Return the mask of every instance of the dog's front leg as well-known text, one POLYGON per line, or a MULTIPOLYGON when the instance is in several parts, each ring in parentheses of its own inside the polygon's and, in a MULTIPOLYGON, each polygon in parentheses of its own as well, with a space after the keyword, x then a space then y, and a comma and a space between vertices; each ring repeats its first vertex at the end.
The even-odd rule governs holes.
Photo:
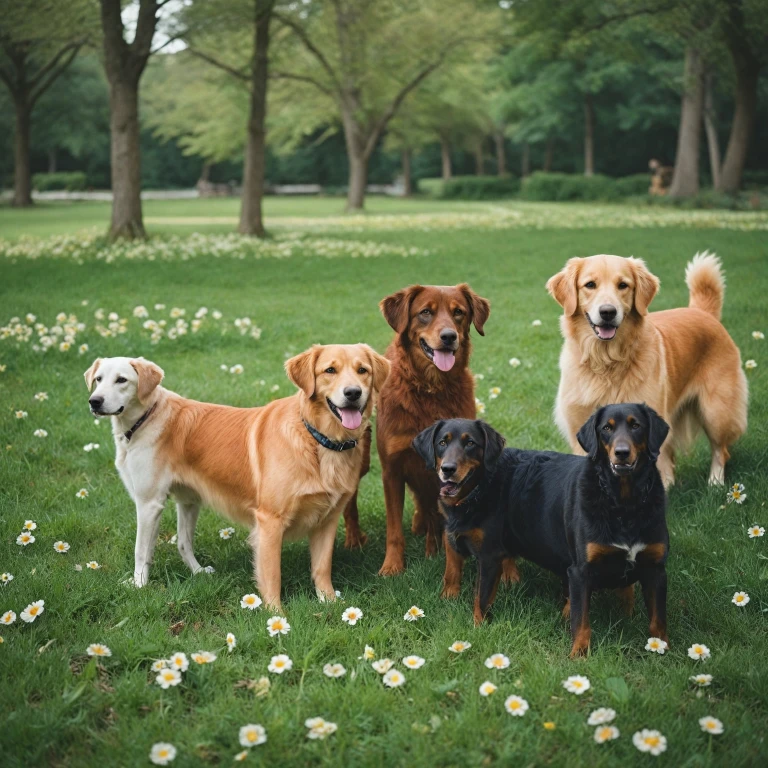
POLYGON ((640 580, 650 625, 649 631, 651 637, 656 637, 668 642, 666 608, 667 586, 667 578, 665 566, 661 564, 644 568, 640 575, 640 580))
POLYGON ((589 615, 589 607, 592 589, 588 572, 588 566, 581 567, 573 565, 568 568, 569 599, 571 630, 573 643, 570 655, 573 658, 586 654, 589 648, 591 637, 591 629, 589 615))
POLYGON ((160 521, 164 505, 164 499, 161 501, 156 499, 148 501, 137 501, 137 529, 135 549, 135 563, 133 580, 136 587, 144 587, 148 580, 150 566, 153 560, 153 554, 159 531, 160 521))
POLYGON ((461 587, 461 580, 465 558, 451 546, 446 530, 443 534, 444 547, 446 554, 446 563, 443 581, 443 587, 440 596, 442 598, 455 598, 459 596, 461 587))
POLYGON ((346 506, 346 502, 337 509, 331 512, 325 521, 310 534, 309 541, 312 577, 315 585, 317 597, 321 602, 330 601, 335 601, 336 597, 331 578, 332 568, 333 550, 340 512, 346 506))
POLYGON ((482 624, 495 598, 498 586, 502 573, 502 561, 497 559, 481 557, 478 561, 478 571, 475 602, 474 607, 474 621, 476 627, 482 624))
POLYGON ((284 530, 282 521, 280 517, 266 511, 258 509, 255 514, 257 522, 249 537, 253 549, 254 559, 254 577, 263 600, 265 604, 277 610, 281 610, 280 594, 281 590, 281 554, 284 530))

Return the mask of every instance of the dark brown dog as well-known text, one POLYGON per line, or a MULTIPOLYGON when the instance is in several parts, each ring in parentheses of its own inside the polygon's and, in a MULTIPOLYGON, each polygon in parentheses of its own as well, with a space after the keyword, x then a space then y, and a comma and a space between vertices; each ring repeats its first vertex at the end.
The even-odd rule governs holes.
MULTIPOLYGON (((379 573, 383 575, 400 574, 405 568, 405 542, 402 523, 405 487, 412 491, 415 504, 412 532, 426 535, 426 555, 431 556, 437 553, 442 535, 442 521, 437 508, 439 485, 434 473, 427 471, 411 444, 415 436, 439 418, 475 418, 476 409, 473 378, 468 368, 471 349, 470 328, 472 324, 481 336, 490 312, 490 302, 479 296, 465 283, 455 286, 411 286, 383 299, 380 308, 386 320, 397 334, 385 353, 392 365, 391 373, 378 401, 376 426, 378 451, 381 460, 387 519, 386 557, 379 573)), ((447 562, 442 595, 446 597, 458 596, 461 560, 453 549, 446 547, 447 562)), ((365 540, 358 523, 356 501, 353 497, 345 513, 348 546, 359 546, 365 540)), ((505 578, 518 578, 513 562, 505 568, 505 578)))

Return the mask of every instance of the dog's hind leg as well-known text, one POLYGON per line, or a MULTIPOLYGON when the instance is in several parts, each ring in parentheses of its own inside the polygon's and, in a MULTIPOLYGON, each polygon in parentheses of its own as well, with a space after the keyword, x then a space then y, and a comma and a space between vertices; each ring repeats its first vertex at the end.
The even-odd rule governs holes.
POLYGON ((215 572, 212 566, 203 568, 197 560, 194 553, 193 540, 200 509, 199 502, 184 502, 179 500, 176 504, 177 510, 177 546, 180 555, 185 564, 189 567, 193 574, 202 571, 209 573, 215 572))
POLYGON ((572 641, 571 658, 584 655, 588 652, 591 639, 591 628, 589 616, 589 607, 592 589, 585 569, 572 565, 568 569, 569 600, 572 641))
POLYGON ((627 616, 632 616, 634 611, 635 599, 635 589, 634 584, 629 585, 628 587, 618 588, 615 591, 627 616))
POLYGON ((137 530, 135 548, 135 563, 133 581, 136 587, 142 587, 146 585, 157 539, 165 497, 161 500, 155 499, 148 501, 137 501, 137 530))
POLYGON ((651 637, 657 637, 668 643, 666 609, 667 587, 667 577, 665 568, 661 565, 645 568, 640 577, 640 581, 649 619, 649 632, 651 637))
POLYGON ((502 574, 502 566, 500 561, 489 559, 479 559, 478 564, 478 571, 476 593, 473 613, 475 626, 479 626, 484 621, 491 606, 495 599, 499 582, 502 574))

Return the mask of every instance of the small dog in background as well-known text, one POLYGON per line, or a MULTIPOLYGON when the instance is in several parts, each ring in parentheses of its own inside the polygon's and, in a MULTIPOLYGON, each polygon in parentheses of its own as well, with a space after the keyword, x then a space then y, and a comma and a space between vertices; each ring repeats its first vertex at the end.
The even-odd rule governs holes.
POLYGON ((336 599, 331 577, 332 555, 339 517, 357 487, 364 453, 359 443, 367 428, 376 396, 388 376, 390 363, 366 344, 316 346, 285 362, 288 377, 300 388, 296 394, 256 408, 236 408, 188 400, 160 386, 165 373, 151 361, 121 357, 96 360, 84 374, 90 392, 89 405, 94 416, 111 416, 116 447, 116 467, 137 508, 134 584, 140 587, 147 583, 164 505, 169 494, 177 500, 179 554, 193 573, 204 570, 193 553, 193 538, 200 507, 204 503, 249 528, 255 579, 265 603, 279 609, 281 585, 281 550, 283 541, 309 536, 312 575, 319 599, 336 599))
POLYGON ((587 653, 591 636, 589 605, 593 590, 616 589, 630 613, 634 605, 634 584, 640 581, 648 613, 651 636, 667 641, 666 614, 666 561, 670 543, 665 520, 666 497, 656 462, 669 427, 650 407, 634 403, 600 407, 580 429, 577 436, 587 456, 504 448, 504 438, 483 421, 459 419, 438 422, 418 435, 413 446, 440 483, 440 504, 449 544, 463 557, 474 556, 478 564, 474 609, 475 625, 483 622, 494 599, 505 559, 523 557, 555 573, 561 580, 566 601, 563 616, 570 617, 573 657, 587 653))

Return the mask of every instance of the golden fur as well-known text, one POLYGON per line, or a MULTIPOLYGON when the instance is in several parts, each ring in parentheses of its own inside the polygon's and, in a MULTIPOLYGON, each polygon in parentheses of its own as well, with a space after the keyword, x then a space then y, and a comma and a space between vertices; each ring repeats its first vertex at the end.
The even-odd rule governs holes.
POLYGON ((570 259, 563 270, 548 280, 547 289, 564 309, 560 327, 565 339, 560 358, 561 378, 555 406, 555 421, 575 453, 583 453, 575 435, 597 406, 621 402, 646 402, 673 427, 659 458, 659 468, 667 487, 674 481, 674 448, 684 447, 702 427, 712 446, 711 484, 722 484, 730 446, 746 431, 748 394, 739 351, 720 321, 725 285, 718 258, 706 252, 695 257, 685 270, 690 294, 689 307, 648 314, 648 307, 658 290, 659 282, 640 259, 604 255, 570 259), (607 306, 617 309, 618 327, 612 340, 601 340, 589 322, 599 322, 599 308, 607 306))

